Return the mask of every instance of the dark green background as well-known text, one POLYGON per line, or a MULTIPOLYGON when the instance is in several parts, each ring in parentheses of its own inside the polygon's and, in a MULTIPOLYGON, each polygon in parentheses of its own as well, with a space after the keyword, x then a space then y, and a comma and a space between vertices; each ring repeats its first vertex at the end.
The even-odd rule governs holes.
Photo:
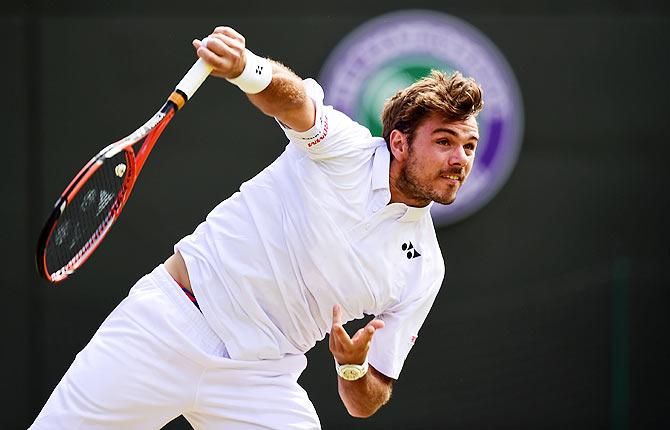
MULTIPOLYGON (((301 380, 318 410, 325 429, 649 429, 668 428, 668 354, 670 255, 668 156, 670 12, 662 1, 569 0, 560 2, 510 1, 338 2, 290 2, 260 3, 125 1, 13 2, 0 6, 5 100, 2 107, 4 161, 2 191, 3 328, 0 429, 27 428, 78 351, 135 281, 171 254, 172 243, 193 230, 211 208, 275 158, 284 147, 284 137, 273 121, 253 109, 237 89, 220 80, 210 78, 162 136, 118 225, 88 264, 63 286, 52 287, 36 278, 32 253, 40 227, 56 198, 75 171, 104 145, 124 136, 151 116, 195 58, 189 42, 210 32, 215 25, 229 24, 243 33, 254 52, 282 60, 302 76, 315 76, 338 41, 363 22, 385 12, 410 8, 434 9, 465 19, 489 36, 507 58, 517 76, 525 104, 526 128, 520 159, 508 183, 486 208, 458 224, 438 230, 447 265, 446 281, 387 407, 366 422, 349 418, 338 400, 332 362, 324 342, 309 353, 310 364, 301 380)), ((189 427, 180 419, 167 427, 174 430, 189 427)))

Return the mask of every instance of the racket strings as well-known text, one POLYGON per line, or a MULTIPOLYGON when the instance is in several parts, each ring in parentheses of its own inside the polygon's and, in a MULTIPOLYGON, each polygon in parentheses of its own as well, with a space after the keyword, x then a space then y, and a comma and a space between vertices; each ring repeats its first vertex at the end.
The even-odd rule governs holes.
POLYGON ((113 222, 118 211, 123 203, 128 184, 125 179, 131 173, 132 165, 128 160, 125 151, 121 151, 103 163, 91 176, 67 205, 58 222, 47 245, 46 256, 46 262, 47 270, 52 274, 72 270, 76 267, 77 262, 94 248, 113 222))

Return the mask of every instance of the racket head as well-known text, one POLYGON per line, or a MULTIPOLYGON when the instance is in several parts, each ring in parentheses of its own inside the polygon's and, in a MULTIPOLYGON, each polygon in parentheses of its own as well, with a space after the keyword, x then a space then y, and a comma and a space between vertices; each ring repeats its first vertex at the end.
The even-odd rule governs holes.
POLYGON ((36 263, 39 274, 49 282, 56 283, 63 281, 86 261, 102 241, 118 217, 129 196, 137 177, 137 168, 135 155, 132 146, 121 147, 111 144, 88 162, 76 176, 57 201, 52 212, 42 230, 38 241, 36 253, 36 263))
POLYGON ((62 281, 83 265, 100 244, 118 218, 130 195, 139 174, 148 156, 157 140, 178 109, 178 104, 172 100, 172 96, 153 117, 133 133, 103 149, 81 169, 59 198, 41 232, 36 248, 36 265, 39 274, 49 282, 57 283, 62 281), (143 142, 136 155, 133 149, 133 145, 143 142))

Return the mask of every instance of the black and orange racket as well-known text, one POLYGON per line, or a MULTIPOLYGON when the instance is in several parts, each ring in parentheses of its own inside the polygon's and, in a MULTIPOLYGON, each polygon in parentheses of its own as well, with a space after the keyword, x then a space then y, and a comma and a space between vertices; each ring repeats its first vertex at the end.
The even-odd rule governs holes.
POLYGON ((73 179, 58 199, 50 216, 44 225, 37 244, 36 261, 38 272, 47 280, 55 283, 64 280, 84 263, 100 244, 120 214, 129 197, 140 172, 157 139, 175 114, 193 95, 213 69, 200 58, 186 74, 157 113, 130 135, 104 148, 87 163, 73 179), (136 154, 133 148, 137 143, 143 143, 136 154))

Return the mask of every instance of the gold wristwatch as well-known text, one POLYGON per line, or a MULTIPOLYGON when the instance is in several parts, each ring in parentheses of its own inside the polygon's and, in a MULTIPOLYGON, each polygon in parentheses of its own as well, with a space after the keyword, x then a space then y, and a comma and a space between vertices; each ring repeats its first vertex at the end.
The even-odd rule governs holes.
POLYGON ((335 365, 337 374, 342 378, 348 381, 353 381, 357 380, 361 378, 367 373, 368 369, 368 363, 367 357, 363 364, 346 364, 340 365, 335 359, 335 365))

